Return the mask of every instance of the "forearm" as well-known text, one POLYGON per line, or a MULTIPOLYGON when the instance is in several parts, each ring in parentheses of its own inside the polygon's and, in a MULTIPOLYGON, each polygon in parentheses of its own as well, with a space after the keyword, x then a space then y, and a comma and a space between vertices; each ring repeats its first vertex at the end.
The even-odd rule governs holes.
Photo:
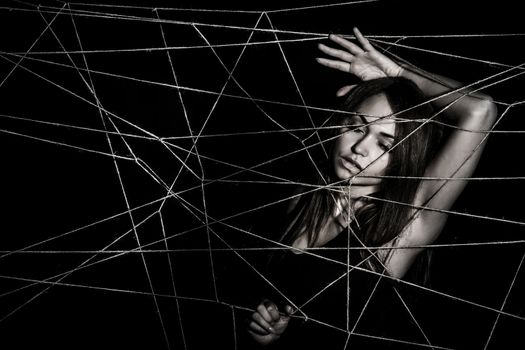
POLYGON ((428 98, 436 98, 432 103, 437 112, 443 109, 443 117, 457 125, 473 124, 469 119, 478 119, 477 122, 484 125, 491 124, 481 119, 490 117, 494 108, 491 97, 478 91, 472 91, 476 89, 469 88, 459 89, 464 85, 454 80, 449 78, 426 72, 411 66, 403 66, 400 76, 408 79, 414 82, 423 92, 428 98))

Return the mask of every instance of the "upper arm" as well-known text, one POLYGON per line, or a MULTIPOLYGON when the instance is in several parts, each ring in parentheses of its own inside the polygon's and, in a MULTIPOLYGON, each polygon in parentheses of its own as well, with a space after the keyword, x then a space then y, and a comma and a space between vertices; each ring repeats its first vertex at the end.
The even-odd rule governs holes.
MULTIPOLYGON (((466 185, 468 180, 457 180, 470 177, 474 171, 478 163, 486 142, 488 134, 496 118, 497 111, 495 106, 490 100, 480 100, 472 110, 457 123, 458 129, 453 129, 445 142, 432 161, 427 167, 424 174, 424 178, 440 178, 440 180, 423 179, 421 184, 416 194, 414 205, 446 210, 451 207, 466 185)), ((433 216, 436 212, 424 211, 423 216, 433 216)))
MULTIPOLYGON (((440 150, 425 171, 425 177, 434 178, 452 178, 448 180, 423 180, 416 194, 414 204, 416 208, 421 206, 440 210, 449 210, 466 185, 468 180, 455 180, 470 177, 476 168, 488 136, 486 132, 490 130, 495 121, 497 112, 494 104, 488 100, 482 100, 474 110, 459 123, 458 127, 465 130, 456 129, 452 131, 440 150)), ((418 254, 423 250, 425 245, 431 244, 439 235, 447 220, 447 214, 437 211, 421 209, 414 209, 412 220, 398 237, 384 246, 388 248, 395 248, 389 253, 384 253, 384 261, 390 275, 397 278, 402 278, 418 254)))

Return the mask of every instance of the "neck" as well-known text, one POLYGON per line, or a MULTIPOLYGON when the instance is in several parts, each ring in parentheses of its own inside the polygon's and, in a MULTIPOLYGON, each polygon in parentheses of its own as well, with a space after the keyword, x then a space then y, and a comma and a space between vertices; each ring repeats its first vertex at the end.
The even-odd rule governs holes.
POLYGON ((366 186, 353 186, 344 188, 339 194, 335 200, 335 203, 331 218, 328 219, 333 220, 345 228, 349 222, 353 220, 356 211, 366 204, 366 198, 362 198, 365 196, 373 193, 376 191, 376 187, 366 186), (348 199, 350 195, 350 201, 348 199))
POLYGON ((360 200, 361 197, 369 195, 375 193, 378 189, 378 185, 362 185, 350 184, 352 185, 341 187, 340 194, 341 197, 346 198, 350 197, 350 198, 354 203, 360 200))

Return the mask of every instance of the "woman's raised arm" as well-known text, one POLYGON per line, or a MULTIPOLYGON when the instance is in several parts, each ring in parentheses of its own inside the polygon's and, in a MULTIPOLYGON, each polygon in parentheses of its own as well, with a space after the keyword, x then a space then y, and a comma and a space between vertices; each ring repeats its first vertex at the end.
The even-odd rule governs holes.
MULTIPOLYGON (((363 80, 390 76, 407 78, 416 84, 431 102, 437 114, 429 119, 435 119, 439 115, 439 121, 444 121, 452 127, 451 131, 434 158, 425 170, 425 178, 435 179, 423 179, 416 195, 413 205, 445 210, 451 207, 468 182, 460 179, 471 176, 477 165, 489 131, 496 120, 497 112, 495 105, 489 96, 465 88, 461 89, 461 84, 451 79, 434 75, 406 65, 400 65, 375 49, 365 37, 355 27, 354 32, 359 44, 355 44, 339 36, 331 35, 330 39, 341 47, 337 49, 320 44, 319 49, 332 58, 317 58, 319 63, 328 67, 353 74, 363 80)), ((416 211, 415 219, 396 241, 396 245, 408 246, 425 245, 432 243, 440 233, 446 221, 446 215, 436 211, 428 210, 416 211)), ((402 276, 420 249, 400 249, 389 258, 389 270, 395 275, 402 276)), ((347 86, 338 91, 338 96, 345 93, 351 88, 347 86)))

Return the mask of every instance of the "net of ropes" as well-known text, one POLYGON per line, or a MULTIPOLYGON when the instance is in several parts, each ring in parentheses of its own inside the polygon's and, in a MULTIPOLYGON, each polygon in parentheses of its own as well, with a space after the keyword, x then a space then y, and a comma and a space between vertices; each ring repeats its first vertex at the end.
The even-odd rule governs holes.
MULTIPOLYGON (((0 3, 0 124, 2 151, 2 232, 0 240, 0 334, 7 348, 34 346, 61 348, 95 347, 112 348, 133 347, 142 342, 147 348, 198 349, 211 345, 226 349, 241 349, 240 336, 254 307, 251 297, 264 287, 282 296, 297 308, 296 318, 339 334, 344 341, 328 348, 352 348, 353 343, 437 349, 521 347, 524 343, 519 330, 525 325, 524 280, 524 217, 520 203, 524 193, 522 165, 524 57, 520 52, 525 34, 516 19, 517 5, 503 3, 480 9, 476 16, 448 2, 415 3, 396 1, 315 2, 270 4, 258 2, 241 9, 232 4, 183 3, 101 4, 55 1, 30 2, 13 0, 0 3), (497 122, 487 134, 487 147, 477 168, 457 202, 447 211, 448 221, 439 239, 424 248, 433 252, 430 286, 401 279, 393 302, 406 319, 403 333, 385 333, 369 327, 364 332, 358 323, 375 301, 373 289, 359 311, 343 300, 340 310, 359 319, 352 326, 336 324, 308 312, 311 304, 322 308, 323 297, 336 284, 350 281, 353 270, 378 275, 359 266, 344 266, 347 271, 311 293, 303 304, 296 303, 261 269, 260 260, 269 253, 290 248, 280 241, 270 225, 296 194, 297 185, 315 192, 321 186, 299 180, 318 171, 317 155, 322 153, 324 121, 339 110, 336 90, 354 79, 316 64, 317 44, 327 42, 328 33, 336 33, 353 40, 353 26, 358 26, 376 48, 404 62, 453 78, 492 96, 498 108, 497 122)), ((322 256, 323 247, 307 252, 321 264, 339 264, 322 256)), ((361 248, 348 247, 349 255, 361 248)))

